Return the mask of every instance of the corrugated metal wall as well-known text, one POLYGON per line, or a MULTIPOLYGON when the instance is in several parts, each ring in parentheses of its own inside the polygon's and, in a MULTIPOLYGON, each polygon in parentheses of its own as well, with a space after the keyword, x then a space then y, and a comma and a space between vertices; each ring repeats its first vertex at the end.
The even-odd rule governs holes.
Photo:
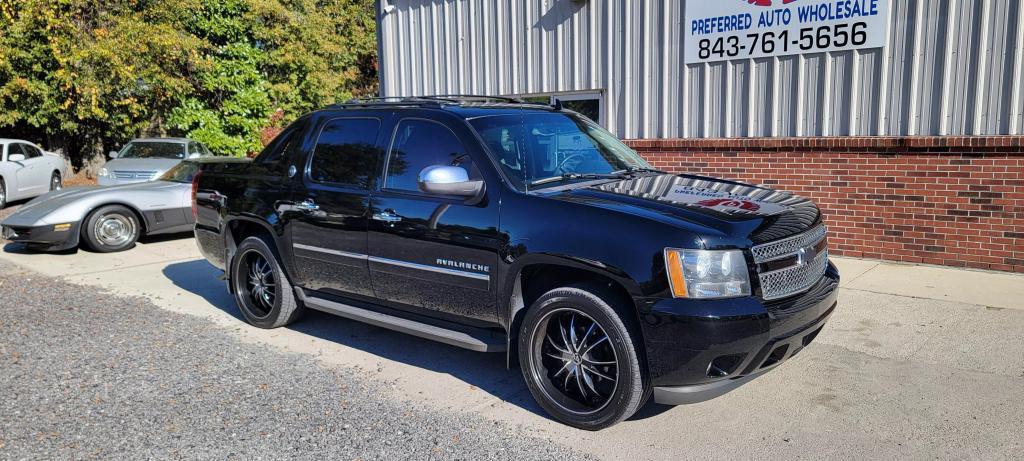
POLYGON ((1021 0, 891 0, 888 48, 733 61, 685 66, 680 44, 684 4, 683 0, 383 0, 380 21, 380 56, 381 94, 387 96, 462 93, 516 95, 597 90, 603 93, 606 125, 623 138, 784 136, 1024 134, 1024 7, 1021 0))

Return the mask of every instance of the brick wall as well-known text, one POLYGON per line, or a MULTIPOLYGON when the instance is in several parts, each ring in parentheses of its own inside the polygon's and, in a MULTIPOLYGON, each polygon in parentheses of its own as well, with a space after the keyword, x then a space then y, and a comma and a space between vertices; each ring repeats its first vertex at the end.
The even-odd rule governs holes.
POLYGON ((876 137, 634 140, 627 142, 658 168, 676 172, 687 172, 739 180, 793 192, 814 199, 823 211, 830 230, 830 252, 848 256, 1016 272, 1024 272, 1024 136, 993 137, 876 137))

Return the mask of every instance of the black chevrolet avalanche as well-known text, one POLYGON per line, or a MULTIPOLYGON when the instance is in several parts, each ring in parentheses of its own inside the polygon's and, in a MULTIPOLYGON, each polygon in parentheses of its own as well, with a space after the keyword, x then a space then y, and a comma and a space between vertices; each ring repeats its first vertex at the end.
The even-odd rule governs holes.
POLYGON ((837 305, 838 272, 828 259, 825 228, 818 208, 809 200, 780 191, 722 179, 657 171, 605 129, 570 110, 501 98, 461 96, 352 101, 308 114, 291 124, 250 163, 206 163, 193 185, 196 238, 206 259, 223 270, 243 317, 255 327, 277 328, 297 320, 306 307, 480 352, 505 352, 509 366, 519 366, 534 397, 556 420, 588 430, 603 429, 633 415, 649 399, 671 405, 702 401, 722 395, 786 361, 812 342, 837 305))

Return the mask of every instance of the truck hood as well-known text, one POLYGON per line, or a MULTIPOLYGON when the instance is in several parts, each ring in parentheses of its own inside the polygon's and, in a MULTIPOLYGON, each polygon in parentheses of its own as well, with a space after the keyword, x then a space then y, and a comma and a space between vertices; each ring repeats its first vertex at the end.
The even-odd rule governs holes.
POLYGON ((665 220, 680 220, 691 225, 696 224, 725 236, 745 237, 755 244, 781 239, 807 230, 819 223, 821 219, 820 211, 810 200, 787 192, 731 181, 693 175, 666 174, 647 174, 633 178, 600 183, 581 187, 567 187, 557 191, 540 193, 559 200, 572 201, 665 220))

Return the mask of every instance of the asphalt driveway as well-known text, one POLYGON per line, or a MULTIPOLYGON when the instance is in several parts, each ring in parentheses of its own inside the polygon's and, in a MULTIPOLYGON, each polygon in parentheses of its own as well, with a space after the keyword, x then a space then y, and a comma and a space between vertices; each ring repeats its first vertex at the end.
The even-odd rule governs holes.
POLYGON ((324 453, 372 458, 407 452, 411 458, 430 458, 438 446, 444 458, 595 456, 608 459, 807 458, 1017 458, 1024 444, 1024 276, 838 260, 844 279, 838 312, 813 345, 775 371, 730 394, 703 404, 672 408, 649 405, 631 420, 598 434, 574 430, 548 420, 533 402, 518 372, 505 370, 502 355, 474 353, 314 312, 290 328, 266 331, 244 325, 215 270, 199 258, 191 239, 166 239, 147 242, 129 252, 107 256, 83 252, 60 255, 27 254, 13 244, 0 254, 1 267, 0 324, 0 392, 17 396, 0 409, 0 458, 46 453, 77 457, 111 444, 122 448, 101 453, 192 457, 170 448, 203 447, 211 457, 312 457, 324 453), (270 398, 251 388, 264 384, 283 396, 294 415, 285 421, 301 430, 231 444, 216 424, 236 420, 241 428, 280 428, 280 414, 265 410, 270 398), (74 426, 103 413, 117 412, 126 422, 83 437, 97 440, 87 445, 55 428, 74 426), (361 444, 315 431, 337 431, 347 424, 372 443, 361 444), (134 407, 125 399, 89 400, 100 390, 145 396, 134 407), (376 424, 390 429, 394 451, 377 451, 376 424), (62 347, 87 350, 68 367, 59 364, 62 347), (193 404, 167 404, 184 398, 180 388, 208 390, 193 404), (336 407, 339 393, 348 395, 371 402, 336 407), (38 278, 44 274, 91 287, 59 289, 60 281, 38 278), (172 442, 157 434, 168 420, 177 429, 172 442), (151 435, 158 443, 148 446, 143 438, 125 438, 119 430, 151 435), (42 431, 32 451, 18 451, 34 433, 42 431), (314 440, 280 448, 303 433, 314 440), (120 365, 106 370, 84 364, 112 362, 120 365), (11 373, 12 351, 18 352, 18 373, 11 373), (30 302, 20 291, 29 290, 42 298, 30 302), (414 409, 411 426, 402 421, 408 408, 414 409), (131 363, 143 363, 150 375, 140 374, 131 363), (464 427, 487 427, 467 434, 464 427), (323 412, 323 417, 300 416, 323 412))

